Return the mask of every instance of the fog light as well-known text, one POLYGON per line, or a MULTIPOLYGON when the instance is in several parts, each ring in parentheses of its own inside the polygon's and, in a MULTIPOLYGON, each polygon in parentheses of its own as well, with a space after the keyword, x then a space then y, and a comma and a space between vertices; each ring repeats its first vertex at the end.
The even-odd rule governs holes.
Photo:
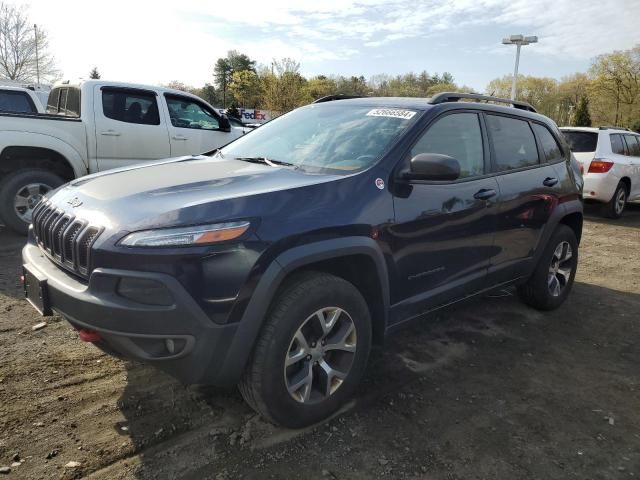
POLYGON ((168 338, 168 339, 165 340, 165 346, 167 350, 170 354, 174 354, 175 352, 175 343, 173 339, 168 338))
POLYGON ((141 304, 163 306, 169 306, 173 305, 174 301, 172 296, 168 289, 161 283, 151 279, 131 277, 123 277, 118 281, 117 291, 118 295, 141 304))

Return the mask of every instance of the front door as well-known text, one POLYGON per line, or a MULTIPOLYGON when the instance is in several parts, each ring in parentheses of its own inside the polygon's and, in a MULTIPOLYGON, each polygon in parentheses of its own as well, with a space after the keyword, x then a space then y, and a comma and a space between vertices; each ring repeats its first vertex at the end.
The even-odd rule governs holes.
POLYGON ((158 107, 158 99, 154 91, 126 88, 107 87, 96 85, 94 95, 94 109, 96 148, 97 161, 99 170, 103 170, 130 165, 140 162, 166 158, 170 157, 170 148, 167 127, 160 117, 158 107))
POLYGON ((524 265, 533 258, 553 210, 557 207, 560 187, 564 179, 561 168, 554 168, 554 164, 566 160, 557 141, 547 127, 523 119, 500 115, 486 114, 486 124, 493 151, 493 166, 500 189, 500 200, 495 242, 497 254, 493 259, 490 271, 491 282, 499 282, 512 280, 522 275, 525 270, 524 265), (539 139, 539 149, 535 136, 539 139))
POLYGON ((232 128, 230 133, 220 129, 218 114, 203 103, 189 97, 179 95, 165 94, 166 103, 170 120, 169 128, 171 143, 171 156, 194 155, 207 152, 223 146, 242 135, 242 131, 232 128))
POLYGON ((498 186, 495 178, 486 175, 489 165, 486 139, 479 114, 475 112, 460 112, 446 115, 436 120, 413 146, 405 161, 421 153, 436 153, 448 155, 459 161, 461 168, 460 178, 452 182, 435 182, 415 181, 397 184, 394 193, 395 223, 390 229, 396 278, 392 286, 392 322, 401 321, 418 315, 455 297, 481 288, 494 251, 493 241, 498 186))

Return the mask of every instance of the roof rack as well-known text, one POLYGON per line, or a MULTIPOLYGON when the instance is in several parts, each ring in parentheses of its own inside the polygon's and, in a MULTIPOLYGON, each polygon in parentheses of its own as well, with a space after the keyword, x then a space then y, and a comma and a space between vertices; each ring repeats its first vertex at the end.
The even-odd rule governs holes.
POLYGON ((630 128, 613 126, 599 126, 601 127, 597 127, 601 130, 613 129, 617 130, 632 131, 630 128))
POLYGON ((515 108, 532 112, 537 113, 536 109, 527 102, 513 100, 490 96, 468 93, 448 92, 444 92, 434 95, 429 101, 430 104, 438 104, 450 102, 455 102, 464 99, 488 102, 501 103, 512 105, 515 108))
POLYGON ((334 95, 330 95, 326 96, 316 99, 313 103, 322 103, 331 101, 348 99, 359 98, 364 98, 363 96, 355 95, 338 94, 334 95))

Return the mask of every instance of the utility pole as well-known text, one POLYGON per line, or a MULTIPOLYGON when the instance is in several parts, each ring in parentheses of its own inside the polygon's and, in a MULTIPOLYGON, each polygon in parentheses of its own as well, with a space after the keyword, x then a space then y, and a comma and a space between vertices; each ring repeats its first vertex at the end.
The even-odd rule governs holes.
POLYGON ((38 39, 37 24, 34 24, 35 49, 36 59, 36 66, 37 84, 38 88, 40 86, 39 77, 39 65, 38 44, 38 39))
POLYGON ((517 45, 514 73, 512 81, 511 95, 510 99, 515 101, 516 95, 516 85, 518 73, 521 46, 526 45, 533 43, 537 43, 539 37, 535 36, 524 36, 520 34, 516 35, 511 35, 510 37, 502 39, 502 43, 506 45, 517 45))

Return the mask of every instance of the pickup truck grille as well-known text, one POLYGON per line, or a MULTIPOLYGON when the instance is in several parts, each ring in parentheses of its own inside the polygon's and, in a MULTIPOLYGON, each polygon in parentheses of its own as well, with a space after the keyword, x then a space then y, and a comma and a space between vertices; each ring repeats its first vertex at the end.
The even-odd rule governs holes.
POLYGON ((91 271, 91 250, 94 243, 102 231, 99 227, 89 225, 86 221, 76 218, 72 215, 45 202, 41 202, 35 209, 32 217, 35 238, 41 250, 46 253, 52 261, 67 270, 86 279, 91 271))

